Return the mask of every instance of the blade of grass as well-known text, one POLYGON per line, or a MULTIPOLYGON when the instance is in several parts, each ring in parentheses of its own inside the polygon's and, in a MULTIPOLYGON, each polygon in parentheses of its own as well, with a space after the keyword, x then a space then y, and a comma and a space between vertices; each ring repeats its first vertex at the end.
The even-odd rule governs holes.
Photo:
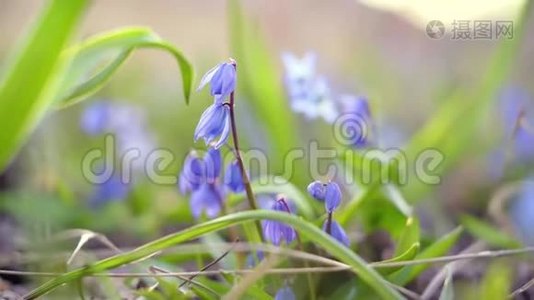
POLYGON ((360 279, 374 289, 378 295, 385 299, 403 299, 401 295, 386 283, 384 279, 361 258, 355 253, 312 224, 290 214, 264 210, 240 212, 228 215, 197 225, 146 244, 132 251, 114 256, 97 262, 88 266, 74 270, 45 283, 25 296, 24 299, 34 299, 43 295, 64 284, 88 275, 109 270, 135 261, 177 244, 200 236, 207 233, 223 229, 233 225, 249 221, 267 219, 279 221, 292 226, 304 236, 313 240, 335 257, 352 267, 352 271, 358 275, 360 279))
POLYGON ((59 87, 59 81, 56 75, 62 71, 66 65, 68 58, 60 54, 72 35, 87 4, 88 0, 51 0, 48 5, 32 28, 31 32, 24 41, 0 85, 0 116, 3 126, 0 136, 0 170, 4 169, 26 137, 33 129, 44 115, 52 101, 59 87))

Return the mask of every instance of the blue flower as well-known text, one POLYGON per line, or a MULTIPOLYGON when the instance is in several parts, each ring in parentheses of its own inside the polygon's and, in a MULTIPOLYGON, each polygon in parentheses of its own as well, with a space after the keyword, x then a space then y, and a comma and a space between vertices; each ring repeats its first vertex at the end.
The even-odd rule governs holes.
POLYGON ((192 151, 186 156, 182 170, 179 177, 179 186, 180 192, 184 195, 197 189, 205 180, 203 163, 202 159, 198 157, 197 152, 192 151))
POLYGON ((231 127, 230 120, 230 113, 229 108, 226 104, 220 103, 215 103, 208 107, 201 116, 195 131, 194 138, 195 142, 202 137, 206 144, 211 146, 216 149, 220 148, 224 144, 225 144, 229 136, 231 127))
POLYGON ((371 115, 367 99, 363 97, 357 97, 349 95, 343 96, 341 101, 343 105, 343 115, 347 118, 344 122, 347 131, 350 131, 350 141, 354 147, 361 148, 369 145, 369 135, 371 132, 371 115))
POLYGON ((237 160, 233 160, 235 161, 229 163, 226 169, 225 174, 225 178, 224 182, 228 189, 235 193, 239 193, 243 191, 245 188, 242 177, 242 174, 238 163, 237 160))
POLYGON ((331 220, 330 228, 328 228, 328 221, 327 219, 323 225, 323 230, 329 234, 341 243, 348 247, 349 245, 350 247, 350 242, 346 233, 339 223, 338 224, 335 220, 331 220))
POLYGON ((219 149, 209 149, 202 160, 195 151, 192 151, 186 156, 182 170, 179 177, 179 184, 180 192, 185 195, 189 192, 197 190, 200 185, 204 183, 216 183, 216 182, 220 175, 221 170, 222 158, 219 149))
POLYGON ((101 184, 95 185, 93 192, 89 199, 89 206, 96 209, 112 201, 118 201, 122 200, 126 198, 130 190, 130 185, 126 183, 121 180, 120 176, 112 176, 110 179, 101 184))
POLYGON ((277 292, 274 299, 277 300, 294 300, 296 299, 295 295, 293 291, 289 286, 285 286, 277 291, 277 292))
POLYGON ((310 195, 314 198, 319 201, 324 202, 324 199, 326 190, 326 186, 327 184, 320 181, 314 181, 308 185, 307 190, 310 195))
POLYGON ((314 181, 308 186, 308 190, 309 194, 317 200, 325 203, 325 207, 327 212, 331 213, 340 206, 341 200, 342 195, 339 186, 334 182, 323 183, 319 181, 314 181))
POLYGON ((204 212, 208 218, 212 218, 216 217, 222 209, 223 198, 223 194, 219 186, 213 183, 203 183, 197 190, 193 191, 191 196, 190 203, 191 211, 194 217, 198 219, 204 212))
POLYGON ((215 97, 216 102, 222 102, 235 90, 236 84, 236 70, 235 66, 233 62, 228 62, 219 64, 207 72, 203 77, 199 86, 197 90, 202 89, 209 81, 211 88, 211 95, 215 97))
POLYGON ((325 78, 316 74, 315 70, 316 60, 316 56, 311 53, 307 53, 301 60, 290 53, 285 53, 281 56, 284 63, 286 73, 285 78, 285 83, 288 93, 292 110, 298 113, 301 113, 309 119, 315 119, 321 117, 328 123, 333 123, 339 114, 336 106, 332 98, 330 89, 325 78))
POLYGON ((215 182, 220 175, 221 171, 222 161, 221 153, 218 149, 210 148, 204 157, 204 167, 206 176, 206 180, 211 183, 215 182))
MULTIPOLYGON (((265 239, 278 246, 283 242, 286 244, 290 244, 297 236, 295 231, 292 227, 281 222, 276 221, 272 220, 266 220, 262 222, 263 227, 263 231, 265 239)), ((291 213, 289 206, 284 198, 280 198, 273 204, 272 210, 282 212, 291 213)))

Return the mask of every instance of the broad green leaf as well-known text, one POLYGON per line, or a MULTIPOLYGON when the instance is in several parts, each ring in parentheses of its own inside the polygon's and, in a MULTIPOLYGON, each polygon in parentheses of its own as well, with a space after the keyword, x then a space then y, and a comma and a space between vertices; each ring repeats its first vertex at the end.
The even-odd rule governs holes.
POLYGON ((0 170, 4 169, 20 146, 45 114, 59 88, 59 79, 57 75, 62 73, 68 62, 69 58, 60 54, 72 35, 80 19, 88 1, 84 0, 52 0, 48 4, 33 27, 30 33, 22 43, 22 47, 16 50, 16 54, 10 64, 0 84, 0 119, 3 125, 0 136, 0 170))
POLYGON ((116 71, 126 60, 134 50, 144 48, 154 48, 166 51, 174 57, 181 71, 183 91, 186 103, 188 103, 193 83, 193 69, 191 64, 179 50, 170 43, 162 39, 150 29, 139 27, 126 27, 94 36, 66 50, 64 55, 74 57, 68 69, 62 84, 62 88, 57 100, 57 105, 63 107, 71 105, 86 98, 96 92, 105 85, 116 71))
POLYGON ((64 284, 71 282, 88 275, 102 272, 125 265, 146 257, 164 249, 200 236, 207 233, 217 231, 233 225, 256 220, 269 219, 285 223, 292 226, 303 236, 309 239, 313 239, 315 243, 325 249, 329 254, 352 267, 352 271, 357 274, 360 279, 374 289, 376 293, 385 299, 404 299, 401 295, 385 282, 383 278, 355 253, 312 224, 290 214, 264 210, 240 212, 228 215, 196 225, 146 244, 133 250, 101 260, 92 264, 66 273, 45 283, 25 296, 24 299, 34 299, 51 291, 64 284))
POLYGON ((398 256, 405 252, 415 244, 418 244, 420 239, 420 232, 419 223, 417 219, 412 217, 406 219, 406 225, 399 238, 397 242, 395 251, 394 256, 398 256))
MULTIPOLYGON (((453 271, 449 267, 447 270, 447 275, 444 282, 439 298, 439 300, 454 300, 454 292, 452 279, 453 275, 453 271)), ((488 299, 486 298, 481 298, 484 299, 488 299)), ((505 298, 500 298, 503 299, 505 298)))
MULTIPOLYGON (((381 263, 389 263, 407 261, 414 259, 419 251, 420 245, 419 243, 415 243, 410 247, 403 253, 390 259, 382 261, 379 262, 381 263)), ((378 267, 377 265, 377 270, 380 274, 385 275, 390 274, 400 269, 401 267, 402 266, 394 267, 395 266, 387 267, 378 267)))
POLYGON ((473 236, 486 242, 493 246, 505 248, 517 248, 521 246, 521 244, 518 240, 507 234, 501 231, 488 223, 471 216, 467 215, 463 215, 460 220, 462 224, 473 236))
POLYGON ((479 299, 494 300, 507 299, 510 292, 511 284, 513 281, 513 273, 510 267, 510 265, 498 260, 493 263, 491 263, 482 280, 480 287, 480 295, 479 299))
MULTIPOLYGON (((431 245, 426 248, 414 258, 414 260, 421 259, 426 259, 435 258, 447 254, 449 251, 455 244, 463 231, 463 227, 458 227, 442 237, 431 245)), ((404 286, 418 276, 425 270, 429 267, 429 264, 417 264, 419 265, 407 266, 403 267, 403 268, 387 277, 392 282, 399 285, 404 286)))

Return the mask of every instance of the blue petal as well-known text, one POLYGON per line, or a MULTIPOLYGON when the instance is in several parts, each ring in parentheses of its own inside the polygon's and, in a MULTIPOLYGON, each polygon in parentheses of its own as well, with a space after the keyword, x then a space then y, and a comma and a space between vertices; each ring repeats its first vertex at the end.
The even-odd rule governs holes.
POLYGON ((323 202, 325 198, 326 186, 327 185, 319 181, 314 181, 308 185, 307 190, 310 195, 317 200, 323 202))
POLYGON ((242 178, 242 176, 240 168, 238 163, 237 160, 232 161, 234 162, 229 163, 226 169, 225 174, 225 184, 232 192, 237 193, 242 192, 245 188, 242 178))
POLYGON ((338 208, 341 202, 341 192, 339 186, 334 182, 329 182, 326 187, 325 196, 325 205, 327 212, 331 212, 337 208, 338 208))
POLYGON ((197 87, 197 91, 198 91, 204 87, 208 82, 210 82, 215 74, 221 66, 223 64, 218 64, 207 72, 202 78, 198 88, 197 87))
POLYGON ((225 63, 221 65, 221 66, 214 75, 211 81, 211 95, 219 95, 224 98, 234 91, 235 87, 235 82, 236 76, 235 67, 230 63, 225 63))
POLYGON ((220 151, 217 149, 210 148, 204 158, 205 170, 206 175, 207 179, 209 182, 213 182, 219 177, 221 170, 221 168, 222 160, 220 151))
POLYGON ((195 130, 194 139, 196 142, 199 138, 203 138, 206 134, 208 130, 213 117, 217 110, 217 105, 213 104, 206 109, 201 116, 198 124, 195 130))
MULTIPOLYGON (((349 245, 350 247, 350 242, 346 233, 339 223, 335 222, 337 221, 332 220, 331 226, 330 229, 330 235, 333 237, 341 243, 348 247, 349 245)), ((323 229, 326 233, 327 229, 327 220, 323 225, 323 229)))
POLYGON ((224 126, 221 133, 220 132, 220 137, 218 141, 214 146, 215 150, 219 148, 226 143, 230 134, 231 130, 231 122, 229 114, 229 108, 223 105, 223 109, 225 109, 224 124, 224 126))
POLYGON ((195 218, 199 218, 202 214, 204 212, 208 218, 213 218, 217 216, 221 210, 222 200, 223 202, 223 196, 221 192, 218 187, 214 184, 205 183, 200 186, 201 187, 192 193, 190 201, 191 212, 195 218))

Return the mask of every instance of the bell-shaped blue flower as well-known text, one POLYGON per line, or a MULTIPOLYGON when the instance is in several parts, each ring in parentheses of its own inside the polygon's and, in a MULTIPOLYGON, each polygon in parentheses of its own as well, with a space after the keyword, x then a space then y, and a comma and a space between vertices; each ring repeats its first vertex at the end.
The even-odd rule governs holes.
MULTIPOLYGON (((262 222, 263 227, 263 231, 265 239, 270 242, 277 246, 281 245, 282 243, 289 244, 296 239, 297 235, 295 230, 290 226, 278 221, 270 220, 266 220, 262 222)), ((291 213, 289 206, 284 198, 281 198, 276 201, 272 207, 272 210, 289 213, 291 213)))
POLYGON ((310 195, 314 198, 319 201, 324 202, 326 189, 327 183, 324 183, 320 181, 314 181, 308 185, 307 190, 310 195))
POLYGON ((223 194, 218 185, 211 183, 202 183, 198 189, 193 192, 191 196, 190 203, 191 211, 194 217, 198 219, 203 213, 209 218, 213 218, 218 215, 222 208, 223 198, 223 194))
POLYGON ((308 193, 317 200, 325 203, 325 207, 328 213, 332 212, 340 206, 342 196, 341 191, 337 183, 333 182, 324 183, 319 181, 315 181, 308 185, 308 193))
POLYGON ((215 103, 208 107, 201 116, 195 131, 194 138, 196 142, 200 138, 204 139, 205 143, 216 149, 220 148, 224 144, 225 144, 229 136, 231 127, 229 106, 221 103, 215 103))
POLYGON ((233 192, 238 193, 242 192, 245 188, 243 181, 242 176, 241 170, 237 161, 238 160, 233 160, 235 161, 230 162, 227 167, 225 173, 224 182, 227 188, 233 192))
POLYGON ((198 90, 202 89, 206 84, 210 83, 211 89, 211 95, 215 96, 216 102, 221 102, 233 92, 234 92, 236 85, 236 70, 235 66, 232 62, 228 62, 219 64, 210 70, 204 75, 198 88, 198 90))
POLYGON ((202 159, 198 157, 197 152, 192 151, 186 156, 182 170, 179 177, 179 184, 180 192, 184 195, 197 189, 205 180, 204 163, 202 159))
POLYGON ((330 226, 328 226, 328 221, 327 219, 323 225, 323 230, 328 233, 337 240, 341 243, 348 247, 349 245, 350 247, 350 242, 347 235, 345 231, 341 226, 341 225, 334 220, 331 220, 330 226))
POLYGON ((274 299, 277 300, 295 300, 296 298, 294 293, 292 289, 288 286, 284 286, 284 287, 278 290, 276 294, 274 299))
POLYGON ((341 198, 342 196, 341 191, 337 183, 333 182, 329 182, 326 187, 325 196, 325 205, 327 212, 331 212, 338 208, 341 202, 341 198))

